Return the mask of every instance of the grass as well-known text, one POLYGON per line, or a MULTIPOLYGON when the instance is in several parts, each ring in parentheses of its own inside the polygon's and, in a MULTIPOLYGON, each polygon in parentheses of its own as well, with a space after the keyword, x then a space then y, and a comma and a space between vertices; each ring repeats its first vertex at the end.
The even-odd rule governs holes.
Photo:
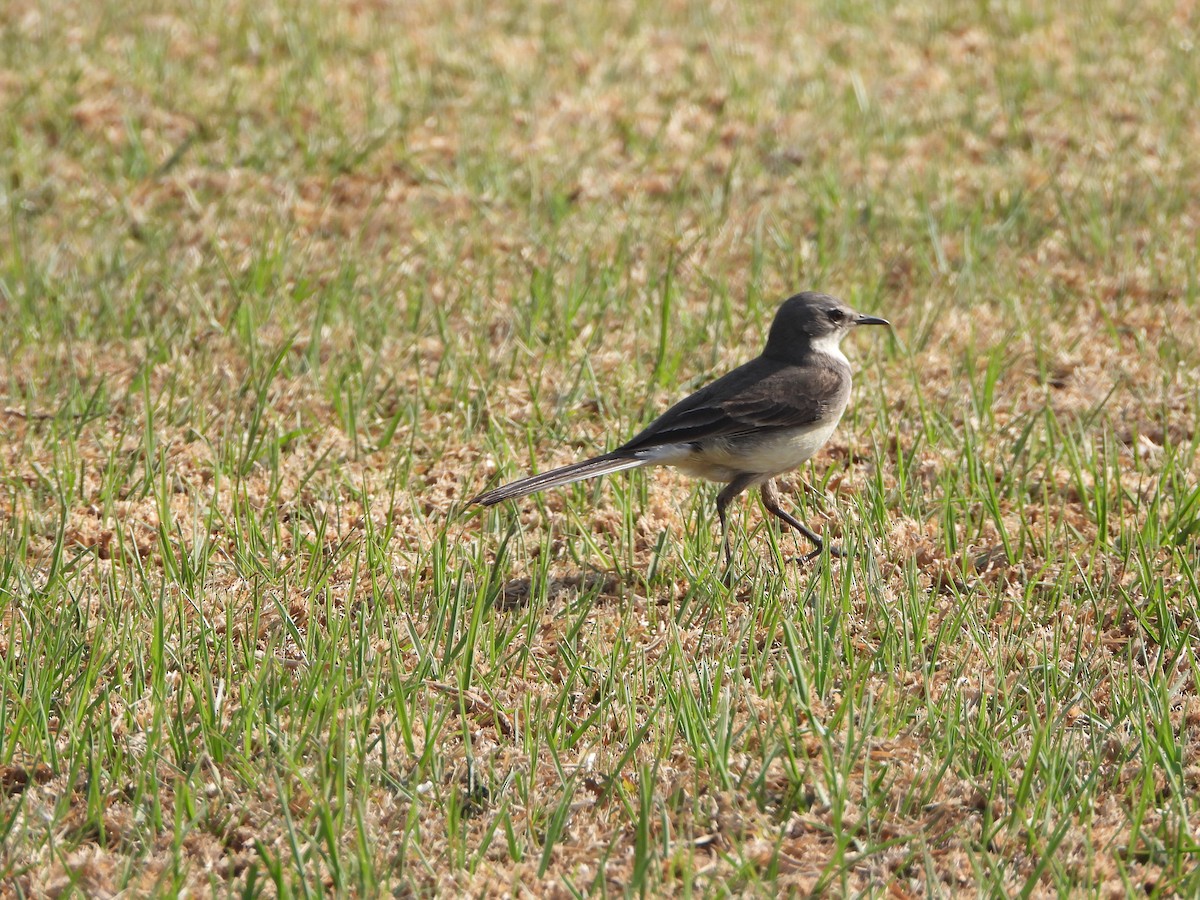
POLYGON ((1200 888, 1200 608, 1200 409, 1196 13, 1183 5, 1094 3, 1069 12, 1032 4, 707 6, 154 3, 0 6, 3 204, 0 282, 0 883, 5 894, 528 894, 1194 895, 1200 888), (793 565, 801 546, 748 500, 735 513, 737 584, 723 588, 712 490, 664 469, 585 483, 472 516, 461 501, 489 484, 615 446, 673 400, 757 352, 778 300, 812 286, 892 319, 894 335, 853 337, 856 395, 829 447, 791 481, 798 515, 855 550, 852 559, 793 565))

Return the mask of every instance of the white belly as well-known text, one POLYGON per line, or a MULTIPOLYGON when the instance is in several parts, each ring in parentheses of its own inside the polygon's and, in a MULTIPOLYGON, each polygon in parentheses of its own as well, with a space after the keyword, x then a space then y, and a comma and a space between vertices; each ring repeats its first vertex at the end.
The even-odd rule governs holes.
POLYGON ((716 438, 705 441, 701 450, 689 445, 676 445, 660 448, 654 454, 655 462, 676 466, 688 474, 714 481, 727 482, 740 474, 749 473, 761 474, 764 481, 771 477, 796 469, 815 454, 826 442, 838 424, 840 416, 812 428, 787 430, 769 436, 716 438))

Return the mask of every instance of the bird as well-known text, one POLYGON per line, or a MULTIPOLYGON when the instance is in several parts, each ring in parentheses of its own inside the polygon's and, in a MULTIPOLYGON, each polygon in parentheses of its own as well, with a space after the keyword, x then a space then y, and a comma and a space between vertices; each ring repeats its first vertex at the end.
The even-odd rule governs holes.
MULTIPOLYGON (((785 299, 775 314, 763 352, 670 407, 626 443, 602 455, 520 479, 472 497, 467 504, 489 507, 578 481, 645 466, 670 465, 692 476, 724 484, 716 499, 727 578, 733 563, 726 510, 742 492, 758 487, 766 511, 807 538, 815 548, 803 558, 806 562, 819 556, 825 547, 823 539, 781 506, 776 478, 803 465, 828 441, 846 409, 851 392, 852 370, 839 344, 856 326, 890 324, 886 319, 857 312, 840 299, 824 293, 805 291, 785 299)), ((844 556, 840 549, 830 545, 831 556, 844 556)))

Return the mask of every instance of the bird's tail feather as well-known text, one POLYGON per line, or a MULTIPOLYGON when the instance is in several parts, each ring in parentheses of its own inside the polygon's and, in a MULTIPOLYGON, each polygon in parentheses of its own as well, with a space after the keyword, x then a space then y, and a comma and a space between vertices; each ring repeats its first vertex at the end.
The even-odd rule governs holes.
POLYGON ((468 503, 491 506, 510 499, 518 499, 540 491, 568 484, 585 479, 645 465, 654 460, 620 454, 610 453, 595 458, 572 464, 518 480, 472 498, 468 503))

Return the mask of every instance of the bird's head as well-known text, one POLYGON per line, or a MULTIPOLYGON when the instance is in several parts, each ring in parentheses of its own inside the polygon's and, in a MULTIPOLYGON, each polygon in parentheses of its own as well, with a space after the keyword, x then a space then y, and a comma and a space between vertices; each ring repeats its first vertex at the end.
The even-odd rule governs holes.
POLYGON ((769 357, 787 360, 802 357, 813 350, 829 352, 835 351, 843 337, 858 325, 891 325, 886 319, 858 313, 838 298, 818 292, 803 292, 790 297, 781 305, 774 318, 765 353, 769 357))

